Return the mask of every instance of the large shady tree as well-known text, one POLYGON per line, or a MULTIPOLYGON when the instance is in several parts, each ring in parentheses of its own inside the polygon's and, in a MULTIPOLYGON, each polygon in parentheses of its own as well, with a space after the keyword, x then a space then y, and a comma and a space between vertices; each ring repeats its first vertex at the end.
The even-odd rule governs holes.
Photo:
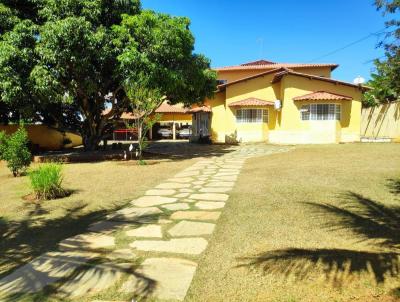
POLYGON ((388 17, 388 19, 385 23, 387 30, 384 38, 379 45, 384 48, 385 52, 384 58, 380 59, 376 59, 374 63, 376 71, 372 75, 372 79, 367 83, 372 89, 365 94, 364 103, 369 106, 378 105, 376 104, 391 102, 400 100, 400 20, 399 16, 400 8, 400 0, 375 0, 375 4, 377 9, 382 11, 384 16, 388 17))
POLYGON ((141 83, 143 89, 152 90, 156 89, 172 103, 181 102, 188 104, 199 102, 205 97, 211 95, 215 87, 215 73, 209 70, 209 60, 202 55, 194 54, 194 38, 189 29, 190 21, 186 18, 180 18, 141 9, 139 0, 0 0, 0 85, 0 114, 5 111, 8 115, 1 118, 34 120, 64 128, 78 130, 82 135, 86 149, 91 150, 96 148, 98 144, 110 130, 114 120, 125 110, 130 110, 131 104, 124 87, 133 87, 129 83, 141 83), (106 106, 112 109, 104 113, 106 106))

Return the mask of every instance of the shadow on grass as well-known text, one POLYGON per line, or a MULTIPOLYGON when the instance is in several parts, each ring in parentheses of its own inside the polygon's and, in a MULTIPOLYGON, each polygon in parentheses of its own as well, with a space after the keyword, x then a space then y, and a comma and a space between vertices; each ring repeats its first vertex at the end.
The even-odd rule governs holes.
MULTIPOLYGON (((238 146, 234 146, 225 144, 204 144, 190 143, 186 141, 151 141, 143 154, 143 160, 182 160, 203 157, 219 157, 236 150, 238 146)), ((56 161, 68 163, 86 162, 87 163, 114 160, 124 161, 124 152, 126 152, 127 159, 136 160, 134 153, 130 152, 128 150, 131 143, 137 149, 137 143, 133 142, 127 142, 122 145, 121 150, 110 150, 84 151, 83 148, 78 148, 71 150, 55 151, 38 154, 35 158, 36 161, 41 162, 56 161)))
MULTIPOLYGON (((315 271, 318 264, 323 270, 327 279, 332 280, 336 286, 344 286, 348 276, 366 272, 371 273, 377 283, 383 283, 387 277, 400 277, 400 206, 388 207, 379 202, 353 192, 348 192, 340 196, 342 206, 327 204, 306 203, 314 215, 313 219, 324 221, 323 226, 332 232, 343 229, 353 231, 360 240, 368 242, 371 246, 371 250, 365 251, 331 248, 333 249, 314 249, 292 248, 268 251, 251 257, 245 257, 238 259, 241 263, 239 267, 251 267, 261 269, 267 273, 280 273, 287 277, 291 275, 302 281, 315 271)), ((395 190, 391 190, 392 194, 397 194, 398 185, 394 185, 395 190)))
MULTIPOLYGON (((0 292, 7 301, 18 301, 26 297, 26 292, 40 292, 30 296, 30 301, 40 301, 51 296, 63 300, 72 294, 64 289, 63 284, 78 285, 77 289, 83 287, 88 283, 87 294, 91 290, 90 286, 95 287, 97 283, 108 283, 107 276, 123 273, 135 277, 136 283, 130 292, 132 298, 149 296, 155 288, 155 282, 136 271, 139 263, 130 263, 124 259, 109 260, 106 256, 111 250, 89 248, 84 245, 80 245, 82 239, 76 239, 79 246, 78 248, 69 248, 67 252, 57 252, 60 241, 84 233, 89 233, 88 229, 92 224, 91 232, 105 234, 111 231, 115 231, 128 224, 133 227, 158 221, 165 214, 150 214, 137 217, 119 215, 118 211, 121 207, 110 210, 101 210, 85 214, 81 213, 87 205, 81 205, 67 211, 65 216, 49 220, 42 220, 34 215, 41 212, 40 203, 30 213, 29 217, 18 224, 8 225, 1 233, 2 239, 0 243, 0 265, 3 269, 0 279, 0 292), (34 265, 23 265, 33 259, 34 265), (103 221, 107 223, 96 224, 103 221)), ((66 245, 71 247, 70 242, 66 245)))
POLYGON ((400 179, 389 179, 388 182, 387 186, 392 194, 399 195, 400 193, 400 179))

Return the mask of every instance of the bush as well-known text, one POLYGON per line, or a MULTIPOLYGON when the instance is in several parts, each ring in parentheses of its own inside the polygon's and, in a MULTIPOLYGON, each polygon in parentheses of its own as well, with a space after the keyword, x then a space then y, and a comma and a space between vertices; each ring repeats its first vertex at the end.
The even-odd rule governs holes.
POLYGON ((0 134, 0 158, 6 161, 8 167, 15 177, 26 171, 29 166, 31 162, 31 154, 28 147, 28 136, 26 131, 21 125, 16 132, 9 136, 5 135, 5 133, 0 134))
POLYGON ((47 163, 49 164, 44 164, 29 173, 29 176, 31 183, 32 188, 35 194, 37 199, 53 199, 63 197, 65 197, 67 192, 62 188, 62 165, 55 163, 47 163))

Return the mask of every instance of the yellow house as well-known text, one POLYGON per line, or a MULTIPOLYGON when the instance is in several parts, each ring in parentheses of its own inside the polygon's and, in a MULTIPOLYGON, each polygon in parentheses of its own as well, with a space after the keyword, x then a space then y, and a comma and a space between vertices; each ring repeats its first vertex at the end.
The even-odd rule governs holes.
POLYGON ((193 131, 192 142, 203 136, 210 136, 213 142, 259 142, 264 141, 272 143, 285 144, 326 143, 353 142, 360 141, 361 100, 364 87, 350 83, 331 79, 331 72, 339 65, 335 64, 283 64, 262 60, 235 66, 216 68, 220 84, 214 97, 204 101, 204 106, 192 109, 193 119, 193 131))

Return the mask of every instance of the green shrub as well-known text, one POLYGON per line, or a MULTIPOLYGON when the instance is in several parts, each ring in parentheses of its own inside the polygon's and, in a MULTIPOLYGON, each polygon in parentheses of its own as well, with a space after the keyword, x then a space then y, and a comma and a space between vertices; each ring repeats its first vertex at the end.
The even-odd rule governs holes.
POLYGON ((16 132, 9 136, 5 135, 4 133, 0 134, 0 158, 6 161, 8 167, 15 177, 26 171, 29 166, 31 162, 31 154, 28 147, 29 142, 27 132, 21 125, 16 132))
POLYGON ((32 188, 35 194, 37 199, 53 199, 62 197, 66 196, 66 191, 62 187, 62 165, 55 163, 48 163, 42 165, 38 168, 30 172, 29 176, 31 183, 32 188))

